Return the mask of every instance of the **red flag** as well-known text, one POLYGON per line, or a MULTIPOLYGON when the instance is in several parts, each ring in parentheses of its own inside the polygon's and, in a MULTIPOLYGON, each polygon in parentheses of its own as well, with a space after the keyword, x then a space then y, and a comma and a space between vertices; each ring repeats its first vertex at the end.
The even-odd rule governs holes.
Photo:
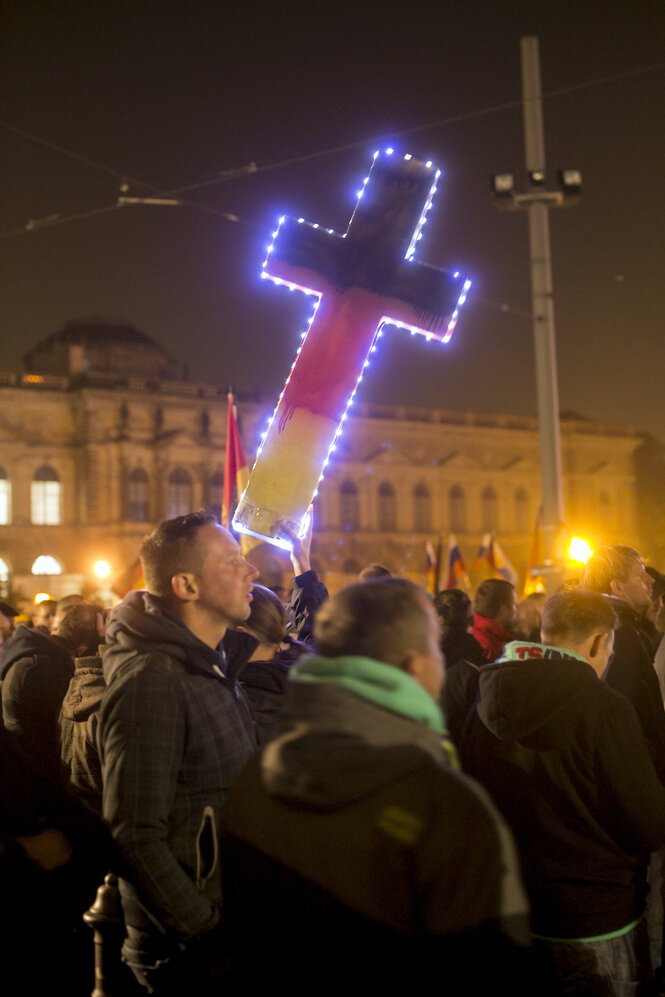
POLYGON ((110 590, 123 599, 131 590, 141 589, 145 589, 145 582, 141 562, 138 557, 132 565, 118 576, 114 581, 110 590))
POLYGON ((237 422, 236 410, 232 392, 228 392, 227 433, 222 509, 222 525, 231 530, 231 523, 236 504, 246 487, 249 476, 249 470, 243 449, 237 422), (236 499, 234 503, 234 492, 236 499))

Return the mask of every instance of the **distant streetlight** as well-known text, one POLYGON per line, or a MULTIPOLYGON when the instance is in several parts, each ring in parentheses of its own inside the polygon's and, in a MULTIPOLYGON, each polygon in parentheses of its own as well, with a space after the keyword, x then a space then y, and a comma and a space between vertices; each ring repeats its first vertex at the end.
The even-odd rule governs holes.
POLYGON ((111 568, 107 561, 99 560, 93 566, 93 572, 100 580, 108 578, 111 573, 111 568))
POLYGON ((568 548, 568 558, 572 561, 582 564, 585 564, 591 556, 592 550, 591 546, 587 541, 582 538, 576 536, 571 538, 568 548))

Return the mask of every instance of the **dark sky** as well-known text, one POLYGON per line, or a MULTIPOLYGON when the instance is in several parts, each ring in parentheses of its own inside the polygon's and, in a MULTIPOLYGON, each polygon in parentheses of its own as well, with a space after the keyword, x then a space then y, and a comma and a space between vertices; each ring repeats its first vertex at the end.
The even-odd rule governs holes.
MULTIPOLYGON (((661 400, 665 362, 665 4, 660 0, 623 2, 400 2, 168 2, 44 2, 4 0, 0 28, 0 299, 2 370, 19 370, 21 355, 70 319, 95 316, 132 322, 189 365, 190 375, 277 398, 311 307, 304 299, 258 279, 266 245, 278 214, 289 212, 343 232, 375 148, 381 143, 435 162, 445 170, 417 257, 436 266, 461 270, 474 280, 471 296, 448 348, 390 330, 357 396, 380 402, 536 414, 526 214, 497 212, 489 192, 489 174, 512 169, 525 189, 519 39, 528 33, 539 36, 549 184, 560 166, 582 169, 585 195, 577 207, 550 212, 561 408, 665 436, 661 400), (26 222, 58 214, 62 220, 115 204, 122 173, 165 191, 216 179, 221 172, 255 162, 259 170, 182 194, 205 207, 141 207, 110 211, 25 231, 26 222), (7 125, 79 155, 75 159, 9 129, 7 125)), ((148 195, 149 188, 130 181, 130 195, 148 195)))

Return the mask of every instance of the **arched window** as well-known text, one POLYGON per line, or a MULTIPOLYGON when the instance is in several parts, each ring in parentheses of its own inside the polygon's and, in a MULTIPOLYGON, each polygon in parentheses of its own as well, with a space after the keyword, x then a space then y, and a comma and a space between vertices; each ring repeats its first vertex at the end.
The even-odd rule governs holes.
POLYGON ((455 485, 449 490, 448 501, 448 509, 450 528, 452 532, 464 532, 466 529, 466 501, 465 494, 461 486, 455 485))
POLYGON ((529 502, 527 492, 523 489, 518 489, 515 494, 515 528, 517 533, 528 533, 530 530, 529 513, 529 502))
POLYGON ((179 467, 173 470, 168 477, 166 495, 166 518, 170 519, 182 515, 186 515, 192 511, 192 481, 187 471, 179 467))
POLYGON ((57 525, 61 523, 61 486, 57 472, 50 466, 44 465, 37 470, 31 483, 31 522, 36 525, 57 525))
POLYGON ((0 596, 6 599, 9 595, 10 587, 10 580, 11 574, 9 564, 2 558, 0 558, 0 596))
POLYGON ((394 532, 396 529, 396 497, 393 485, 387 481, 383 481, 379 487, 378 492, 378 520, 379 530, 386 532, 394 532))
POLYGON ((209 496, 208 507, 213 514, 221 524, 222 516, 223 494, 224 476, 222 471, 218 470, 211 475, 209 482, 209 496))
POLYGON ((496 493, 492 487, 488 486, 483 491, 481 497, 481 504, 482 526, 483 531, 494 533, 498 531, 498 503, 496 493))
POLYGON ((147 522, 149 518, 149 482, 147 472, 142 467, 136 467, 130 474, 128 480, 128 505, 129 519, 134 522, 147 522))
POLYGON ((0 525, 8 525, 11 521, 11 484, 3 467, 0 467, 0 525))
POLYGON ((339 495, 340 524, 343 529, 350 530, 356 530, 359 526, 359 500, 357 488, 353 481, 347 479, 340 487, 339 495))
POLYGON ((31 571, 32 575, 48 575, 50 576, 62 574, 62 567, 58 560, 52 556, 48 555, 41 555, 36 558, 32 566, 31 571))
POLYGON ((417 532, 429 532, 431 529, 431 499, 428 487, 424 483, 420 483, 414 487, 413 498, 414 530, 417 532))

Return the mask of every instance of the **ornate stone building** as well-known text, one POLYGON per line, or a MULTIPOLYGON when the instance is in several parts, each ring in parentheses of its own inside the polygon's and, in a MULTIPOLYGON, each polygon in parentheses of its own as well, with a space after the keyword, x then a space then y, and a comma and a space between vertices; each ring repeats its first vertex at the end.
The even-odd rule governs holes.
MULTIPOLYGON (((134 562, 141 539, 156 521, 204 506, 221 511, 226 425, 226 388, 185 380, 179 364, 134 327, 71 323, 27 354, 25 375, 0 374, 0 586, 30 598, 41 589, 57 597, 70 591, 98 587, 91 570, 97 560, 106 561, 118 574, 134 562)), ((332 589, 350 580, 370 561, 380 561, 393 570, 424 581, 424 543, 454 531, 470 568, 483 532, 493 532, 523 578, 540 497, 539 449, 535 418, 356 404, 353 408, 316 500, 313 562, 332 589)), ((619 541, 640 546, 637 523, 634 456, 642 438, 632 430, 565 418, 561 425, 568 526, 594 543, 619 541)), ((238 419, 250 461, 273 406, 240 398, 238 419)), ((288 582, 289 559, 276 549, 262 544, 252 555, 268 585, 288 582)))

